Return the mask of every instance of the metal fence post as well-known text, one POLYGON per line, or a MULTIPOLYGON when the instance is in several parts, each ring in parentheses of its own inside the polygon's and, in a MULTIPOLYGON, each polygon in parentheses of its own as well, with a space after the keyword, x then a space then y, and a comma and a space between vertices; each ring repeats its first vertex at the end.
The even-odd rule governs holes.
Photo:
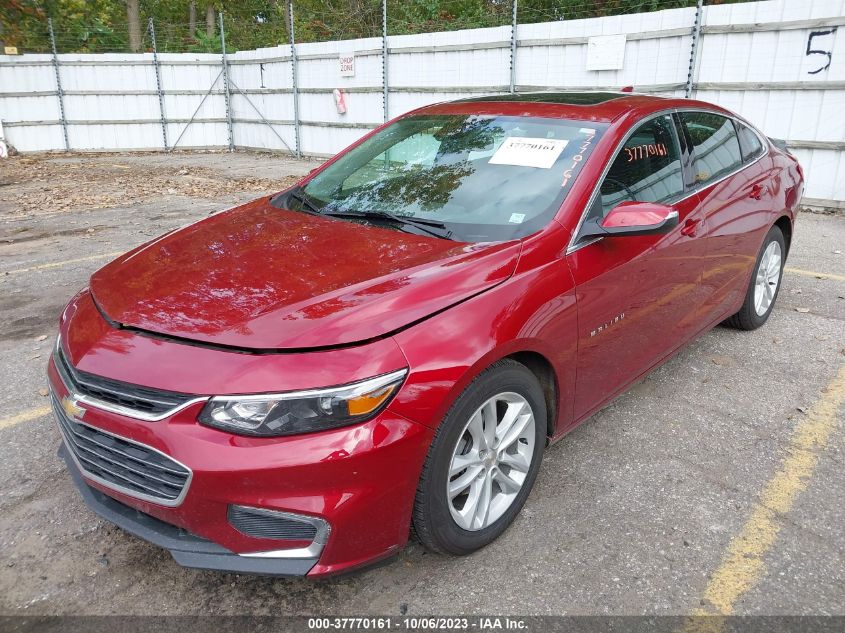
POLYGON ((291 53, 292 83, 292 92, 294 115, 295 149, 295 156, 301 159, 300 128, 299 101, 297 69, 297 60, 295 44, 295 37, 294 16, 293 3, 291 2, 289 6, 290 43, 291 53))
POLYGON ((52 18, 48 18, 48 24, 51 47, 52 55, 52 64, 54 68, 57 88, 57 94, 60 114, 60 118, 64 140, 65 150, 70 152, 70 147, 68 135, 68 129, 64 104, 64 95, 62 87, 59 66, 59 62, 57 54, 52 18))
POLYGON ((516 77, 516 63, 517 41, 517 8, 518 0, 512 0, 512 11, 511 34, 510 67, 510 93, 515 93, 516 77))
POLYGON ((148 27, 152 43, 154 67, 157 89, 160 111, 160 117, 164 150, 169 151, 167 135, 167 126, 160 70, 160 66, 157 54, 157 47, 155 29, 153 19, 151 16, 148 22, 148 27))
POLYGON ((224 18, 224 11, 219 12, 219 24, 221 44, 225 102, 227 122, 228 138, 228 148, 230 152, 234 150, 233 129, 229 75, 228 62, 225 43, 224 18))
POLYGON ((695 18, 692 31, 692 40, 688 70, 688 75, 685 87, 685 98, 690 98, 696 82, 695 81, 697 72, 698 58, 698 52, 700 44, 701 34, 701 25, 703 10, 703 0, 697 0, 695 18))
POLYGON ((383 85, 383 120, 386 122, 389 118, 389 107, 388 103, 389 95, 388 72, 388 40, 387 11, 387 0, 382 0, 382 63, 383 85))

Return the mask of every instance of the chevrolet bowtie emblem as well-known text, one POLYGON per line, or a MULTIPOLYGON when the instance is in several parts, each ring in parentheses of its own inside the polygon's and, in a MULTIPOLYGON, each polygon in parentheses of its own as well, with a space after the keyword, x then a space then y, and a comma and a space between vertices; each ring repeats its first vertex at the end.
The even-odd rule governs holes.
POLYGON ((87 410, 80 406, 79 406, 75 400, 66 396, 61 401, 62 408, 66 415, 71 418, 81 419, 87 410))

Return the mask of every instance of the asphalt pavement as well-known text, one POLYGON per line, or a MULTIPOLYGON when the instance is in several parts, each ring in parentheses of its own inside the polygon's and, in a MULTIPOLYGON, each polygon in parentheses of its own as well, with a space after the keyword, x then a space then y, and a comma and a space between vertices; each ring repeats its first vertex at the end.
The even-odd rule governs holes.
MULTIPOLYGON (((461 559, 433 555, 414 542, 388 564, 344 577, 322 581, 243 576, 182 569, 162 551, 102 521, 85 507, 56 455, 60 436, 47 410, 45 369, 61 308, 97 268, 115 255, 170 229, 257 195, 232 192, 206 197, 200 192, 156 195, 127 205, 52 211, 48 197, 39 213, 16 214, 9 182, 3 186, 0 221, 0 614, 480 614, 484 613, 597 615, 721 613, 754 614, 845 614, 845 432, 845 216, 800 214, 777 308, 765 328, 749 333, 717 326, 547 451, 540 476, 523 512, 503 537, 483 550, 461 559)), ((221 178, 248 176, 271 178, 306 174, 313 164, 259 154, 119 157, 133 169, 201 167, 221 178)), ((94 168, 111 159, 100 157, 64 158, 94 168)))

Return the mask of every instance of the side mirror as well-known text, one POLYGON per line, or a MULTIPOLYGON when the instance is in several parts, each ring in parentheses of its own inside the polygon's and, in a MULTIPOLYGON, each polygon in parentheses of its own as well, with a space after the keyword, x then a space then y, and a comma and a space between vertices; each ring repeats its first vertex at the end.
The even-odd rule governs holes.
POLYGON ((634 236, 664 234, 669 232, 678 225, 679 219, 678 211, 674 208, 656 203, 625 201, 614 207, 602 220, 594 219, 587 222, 582 228, 581 237, 626 236, 634 236))

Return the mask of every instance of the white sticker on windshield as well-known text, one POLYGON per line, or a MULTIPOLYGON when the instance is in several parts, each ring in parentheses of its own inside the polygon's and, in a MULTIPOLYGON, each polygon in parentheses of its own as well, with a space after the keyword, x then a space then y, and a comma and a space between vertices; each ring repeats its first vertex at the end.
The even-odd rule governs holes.
POLYGON ((568 140, 519 137, 509 137, 502 144, 491 158, 488 164, 512 165, 550 169, 568 143, 568 140))
POLYGON ((525 214, 513 213, 510 217, 509 222, 512 223, 521 223, 523 222, 525 218, 525 214))

